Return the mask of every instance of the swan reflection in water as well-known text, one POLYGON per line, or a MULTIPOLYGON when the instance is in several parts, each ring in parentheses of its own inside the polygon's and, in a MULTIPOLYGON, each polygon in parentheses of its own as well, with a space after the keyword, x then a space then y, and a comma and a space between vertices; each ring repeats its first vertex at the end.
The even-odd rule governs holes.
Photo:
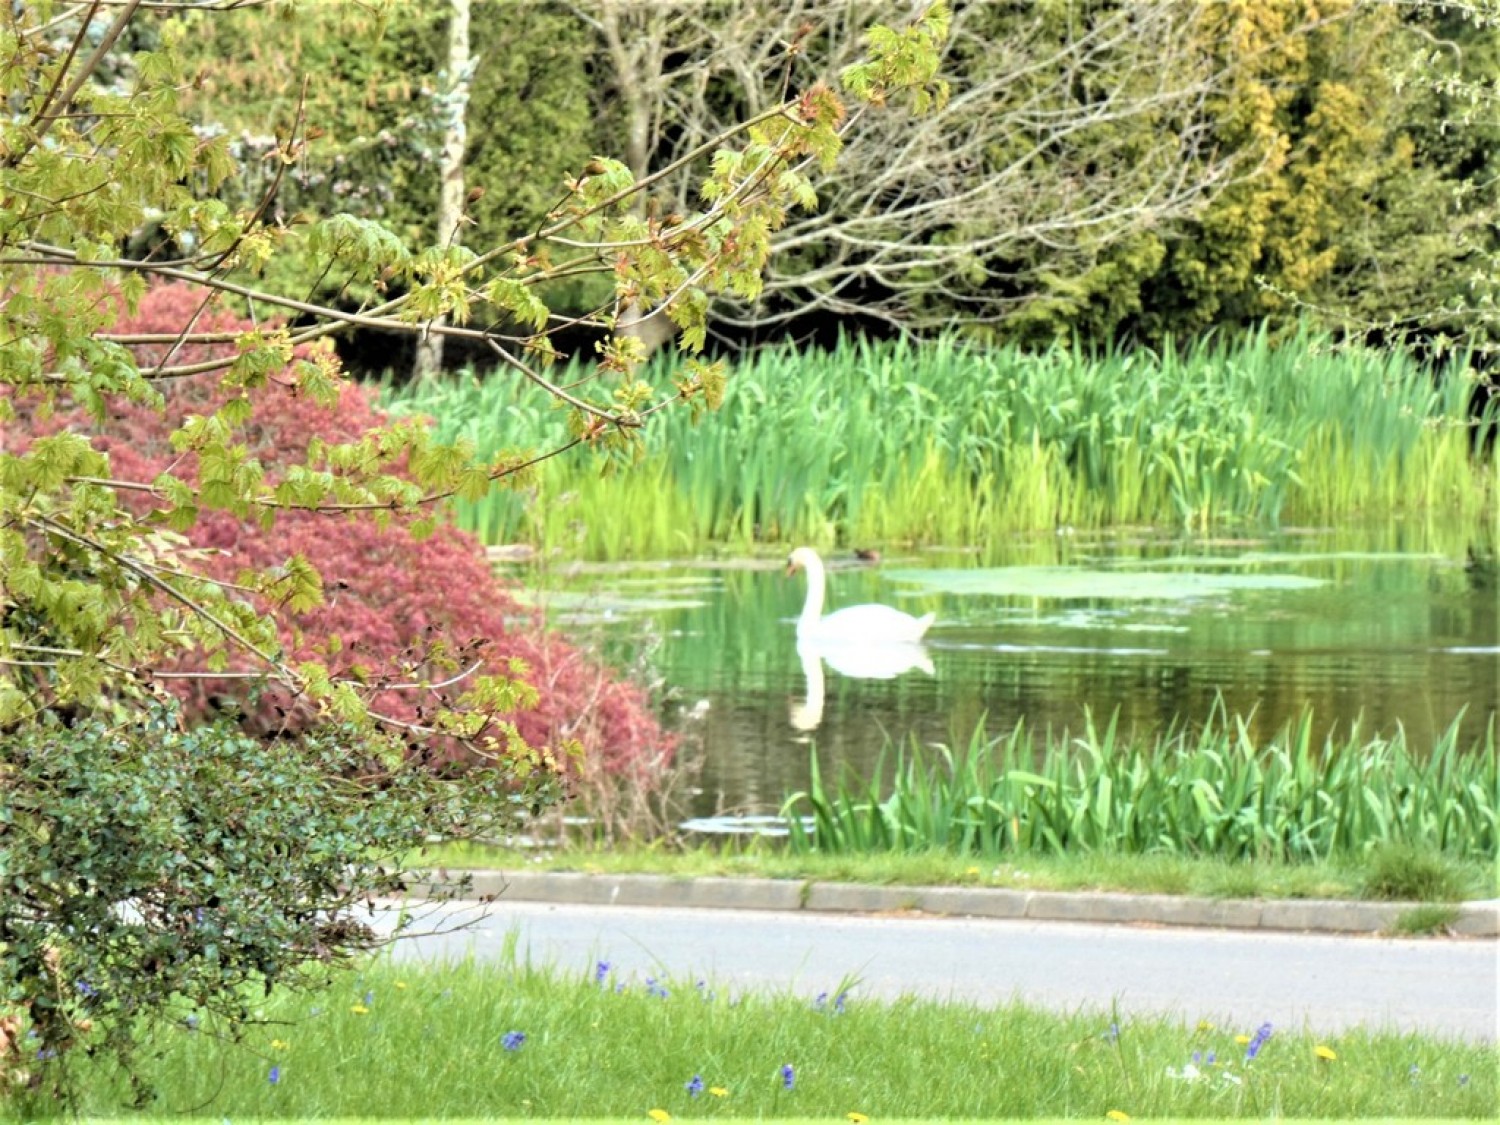
POLYGON ((790 704, 790 724, 801 733, 813 732, 822 722, 825 700, 825 683, 824 662, 838 674, 855 679, 893 679, 910 671, 918 670, 933 676, 934 668, 926 648, 921 642, 892 641, 863 645, 844 643, 824 643, 802 636, 798 641, 797 649, 806 683, 805 699, 790 704))
POLYGON ((855 679, 891 679, 917 668, 932 676, 934 668, 921 639, 935 619, 931 612, 919 618, 882 604, 859 604, 823 616, 827 579, 822 561, 812 548, 800 547, 792 551, 787 560, 788 577, 802 569, 807 575, 806 599, 797 624, 798 651, 807 685, 805 701, 791 704, 790 722, 798 731, 811 732, 822 722, 825 694, 823 662, 840 674, 855 679))

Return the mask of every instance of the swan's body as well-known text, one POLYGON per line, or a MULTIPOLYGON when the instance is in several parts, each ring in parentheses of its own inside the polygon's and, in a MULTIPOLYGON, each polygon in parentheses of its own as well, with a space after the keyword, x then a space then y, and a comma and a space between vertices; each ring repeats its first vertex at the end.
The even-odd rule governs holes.
POLYGON ((918 618, 886 605, 864 604, 844 608, 826 616, 822 612, 825 598, 826 576, 821 559, 811 548, 799 547, 788 557, 788 575, 799 569, 806 569, 808 584, 806 599, 797 626, 798 638, 817 642, 884 645, 897 644, 912 644, 919 641, 934 621, 935 615, 930 613, 918 618))

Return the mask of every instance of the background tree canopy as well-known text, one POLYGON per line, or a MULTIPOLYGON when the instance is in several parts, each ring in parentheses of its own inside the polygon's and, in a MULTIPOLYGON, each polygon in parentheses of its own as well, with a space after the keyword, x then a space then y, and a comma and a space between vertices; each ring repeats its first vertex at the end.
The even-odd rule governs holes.
MULTIPOLYGON (((1310 316, 1337 330, 1385 337, 1413 330, 1486 342, 1494 335, 1500 142, 1495 77, 1500 60, 1500 14, 1492 4, 1448 6, 1365 0, 1262 0, 1206 5, 1180 0, 1089 2, 1062 4, 957 3, 941 64, 955 96, 919 122, 887 116, 861 123, 861 145, 818 189, 820 203, 778 232, 763 292, 716 308, 715 328, 740 342, 849 323, 884 332, 968 326, 1015 341, 1149 339, 1310 316)), ((626 4, 604 0, 524 5, 474 0, 467 182, 484 192, 470 207, 464 239, 478 246, 539 219, 563 173, 593 152, 616 146, 636 178, 657 172, 734 120, 756 113, 823 64, 854 58, 864 17, 899 20, 904 4, 847 5, 828 1, 626 4)), ((437 183, 429 173, 441 119, 443 8, 428 5, 328 5, 299 16, 295 32, 278 33, 270 11, 249 36, 211 27, 191 42, 209 78, 193 109, 237 137, 294 120, 304 71, 330 76, 306 111, 321 131, 277 196, 285 213, 337 204, 424 238, 433 232, 437 183)), ((667 213, 696 205, 696 183, 686 168, 655 183, 637 205, 667 213)), ((582 279, 560 283, 551 296, 571 311, 591 308, 603 291, 582 279)))

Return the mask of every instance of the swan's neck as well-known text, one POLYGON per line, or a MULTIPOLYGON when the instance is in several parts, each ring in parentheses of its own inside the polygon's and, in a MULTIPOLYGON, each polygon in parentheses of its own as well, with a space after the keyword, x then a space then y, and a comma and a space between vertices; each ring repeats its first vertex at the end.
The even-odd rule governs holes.
POLYGON ((805 564, 807 576, 807 591, 806 598, 798 626, 800 632, 815 627, 821 618, 824 604, 826 579, 821 561, 814 557, 805 564))

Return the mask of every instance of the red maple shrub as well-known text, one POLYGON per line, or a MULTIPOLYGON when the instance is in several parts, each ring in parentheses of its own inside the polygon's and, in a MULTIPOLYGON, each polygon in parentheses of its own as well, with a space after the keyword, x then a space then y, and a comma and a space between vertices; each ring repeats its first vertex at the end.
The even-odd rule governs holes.
MULTIPOLYGON (((664 764, 673 744, 654 719, 643 689, 619 678, 522 609, 490 569, 481 546, 469 535, 447 525, 427 540, 415 541, 400 518, 381 527, 368 515, 283 511, 269 530, 226 512, 204 510, 187 536, 201 550, 200 572, 230 582, 243 570, 277 566, 296 553, 305 556, 324 578, 325 604, 284 618, 283 640, 289 660, 320 659, 339 677, 358 670, 368 683, 445 679, 444 668, 425 664, 424 657, 437 644, 453 669, 481 661, 485 672, 504 674, 517 657, 528 667, 525 677, 540 693, 537 707, 506 716, 533 747, 577 738, 588 766, 619 774, 664 764)), ((193 457, 179 454, 167 442, 174 423, 190 414, 207 414, 225 401, 218 374, 212 373, 165 382, 167 410, 115 400, 102 427, 75 410, 61 410, 44 422, 31 421, 32 434, 69 427, 92 433, 95 447, 110 454, 112 475, 118 480, 149 482, 165 470, 192 481, 193 457)), ((274 479, 277 464, 304 460, 310 438, 337 443, 354 441, 386 421, 363 386, 346 382, 333 410, 298 395, 290 374, 252 392, 253 414, 237 436, 274 479)), ((135 314, 122 316, 113 331, 120 334, 177 333, 190 322, 195 332, 243 333, 255 326, 221 309, 195 317, 203 293, 184 285, 165 285, 149 290, 135 314)), ((189 717, 205 714, 227 697, 239 702, 252 729, 273 730, 284 722, 287 700, 273 692, 246 700, 246 681, 231 679, 165 680, 182 700, 189 717)), ((439 701, 463 693, 461 680, 442 692, 377 691, 370 700, 372 710, 401 722, 419 721, 439 701)), ((170 364, 186 364, 233 353, 233 343, 184 345, 170 353, 170 364)), ((167 358, 168 344, 137 347, 142 368, 167 358)), ((153 502, 149 492, 124 493, 125 502, 140 510, 153 502)), ((189 655, 176 670, 193 668, 189 655)))

